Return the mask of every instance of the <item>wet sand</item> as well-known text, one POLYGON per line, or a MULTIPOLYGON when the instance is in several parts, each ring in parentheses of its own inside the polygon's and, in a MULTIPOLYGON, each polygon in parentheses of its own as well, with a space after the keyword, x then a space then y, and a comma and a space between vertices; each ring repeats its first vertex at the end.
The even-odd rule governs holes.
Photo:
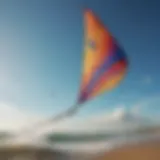
POLYGON ((8 148, 4 148, 2 149, 1 147, 0 154, 0 160, 71 160, 70 156, 67 154, 56 151, 55 151, 48 149, 44 149, 28 147, 14 148, 10 148, 6 147, 8 148))
POLYGON ((151 141, 140 143, 141 144, 127 145, 123 147, 119 148, 118 148, 102 155, 94 159, 95 160, 160 160, 160 139, 158 140, 151 141))

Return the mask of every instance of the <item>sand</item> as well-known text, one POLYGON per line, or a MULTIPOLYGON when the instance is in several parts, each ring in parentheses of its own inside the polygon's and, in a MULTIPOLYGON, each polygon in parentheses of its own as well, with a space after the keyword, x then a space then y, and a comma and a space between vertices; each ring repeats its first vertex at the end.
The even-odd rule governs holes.
POLYGON ((69 154, 68 156, 67 154, 56 151, 55 151, 48 149, 44 149, 29 147, 14 148, 14 147, 10 147, 5 148, 1 148, 0 151, 0 160, 70 160, 69 154))
POLYGON ((119 148, 116 149, 104 154, 100 156, 95 158, 94 160, 160 160, 160 140, 153 140, 155 141, 151 141, 140 143, 142 144, 127 145, 123 147, 119 148))

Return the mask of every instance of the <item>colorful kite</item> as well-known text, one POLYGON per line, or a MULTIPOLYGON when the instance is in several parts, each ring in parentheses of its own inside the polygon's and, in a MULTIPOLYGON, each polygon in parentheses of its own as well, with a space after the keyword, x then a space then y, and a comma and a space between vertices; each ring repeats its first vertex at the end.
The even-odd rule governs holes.
POLYGON ((68 110, 54 118, 51 120, 59 120, 67 116, 70 116, 74 114, 80 108, 83 103, 103 93, 111 90, 117 86, 123 79, 125 75, 127 70, 128 62, 125 54, 124 51, 119 45, 115 39, 100 21, 96 15, 90 10, 86 10, 84 14, 85 22, 85 42, 83 67, 81 87, 80 86, 80 91, 77 103, 73 106, 68 109, 68 110))

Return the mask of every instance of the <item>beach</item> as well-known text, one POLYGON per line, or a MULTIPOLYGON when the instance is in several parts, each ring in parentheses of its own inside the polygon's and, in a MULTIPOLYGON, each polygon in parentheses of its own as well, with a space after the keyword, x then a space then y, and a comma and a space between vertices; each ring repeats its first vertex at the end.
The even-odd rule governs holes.
POLYGON ((154 140, 146 142, 143 142, 135 144, 126 145, 122 147, 117 148, 101 155, 95 158, 94 160, 160 160, 160 139, 158 140, 154 140))
POLYGON ((126 135, 117 137, 113 137, 113 139, 107 139, 103 141, 96 141, 86 142, 88 141, 83 142, 67 143, 68 142, 62 143, 62 142, 56 145, 56 143, 45 143, 42 139, 34 143, 29 142, 25 144, 18 143, 18 141, 14 141, 11 143, 4 145, 0 145, 0 160, 17 159, 42 160, 46 159, 47 160, 55 159, 56 160, 76 160, 74 159, 81 160, 160 160, 160 130, 156 128, 151 131, 147 131, 149 132, 145 134, 131 135, 126 135))
POLYGON ((128 145, 130 144, 123 145, 111 150, 108 150, 93 156, 90 156, 86 154, 82 154, 76 155, 72 154, 68 154, 64 152, 42 148, 40 149, 31 147, 9 148, 7 147, 6 149, 4 148, 0 150, 0 160, 17 159, 21 159, 38 160, 42 160, 46 159, 49 160, 53 159, 58 160, 76 160, 74 159, 81 160, 160 160, 160 139, 155 139, 157 140, 145 141, 133 144, 128 145))

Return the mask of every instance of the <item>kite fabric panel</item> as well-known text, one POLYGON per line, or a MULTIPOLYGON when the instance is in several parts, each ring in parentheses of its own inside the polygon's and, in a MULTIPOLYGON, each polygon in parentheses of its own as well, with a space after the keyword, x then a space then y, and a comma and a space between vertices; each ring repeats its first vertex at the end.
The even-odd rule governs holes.
POLYGON ((84 51, 83 64, 82 77, 79 97, 78 102, 79 104, 84 102, 103 93, 111 90, 117 86, 123 79, 126 73, 127 67, 128 65, 127 58, 123 50, 118 44, 109 31, 104 26, 100 21, 96 15, 90 10, 86 10, 84 14, 85 34, 84 51))

